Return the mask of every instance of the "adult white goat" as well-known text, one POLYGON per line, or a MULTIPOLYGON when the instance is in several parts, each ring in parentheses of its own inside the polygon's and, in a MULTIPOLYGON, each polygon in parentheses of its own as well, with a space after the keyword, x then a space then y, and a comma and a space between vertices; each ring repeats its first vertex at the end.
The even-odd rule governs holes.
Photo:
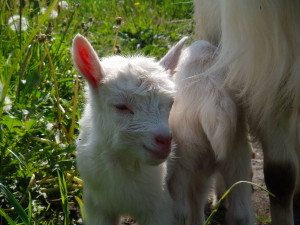
POLYGON ((82 35, 77 35, 73 40, 72 53, 74 64, 87 81, 87 102, 81 122, 80 134, 77 143, 77 163, 80 174, 84 182, 84 201, 88 225, 117 225, 120 215, 128 214, 136 219, 141 225, 173 225, 173 217, 170 197, 163 187, 165 172, 165 166, 164 162, 170 153, 171 139, 171 134, 168 124, 169 112, 173 102, 174 85, 167 70, 172 71, 175 67, 185 39, 178 43, 159 63, 152 59, 140 56, 130 57, 113 56, 99 60, 96 53, 88 41, 82 35))
MULTIPOLYGON (((272 225, 293 225, 293 200, 298 192, 297 181, 299 186, 299 142, 297 138, 297 123, 299 123, 300 95, 300 2, 296 0, 275 0, 271 1, 251 0, 228 0, 224 1, 218 0, 195 0, 196 33, 199 39, 204 39, 218 45, 218 56, 212 66, 199 77, 199 85, 205 74, 214 74, 223 69, 228 69, 225 79, 226 90, 230 91, 237 106, 237 130, 237 134, 241 135, 241 140, 245 140, 244 122, 248 123, 251 134, 261 142, 264 156, 264 167, 265 181, 268 188, 276 197, 270 197, 272 225)), ((240 193, 240 206, 233 204, 239 201, 229 201, 229 208, 227 217, 228 225, 244 225, 253 224, 250 200, 248 192, 240 193)), ((241 173, 249 170, 249 155, 245 153, 249 147, 245 144, 243 149, 235 151, 235 155, 229 155, 225 147, 216 153, 216 158, 220 155, 231 159, 234 166, 230 166, 233 170, 226 168, 221 169, 227 186, 232 182, 232 178, 241 173), (240 162, 245 162, 244 166, 240 162)), ((198 97, 193 96, 195 109, 204 103, 197 101, 198 97)), ((212 143, 208 134, 207 138, 213 148, 214 143, 212 143)), ((208 163, 198 160, 198 165, 208 163)), ((249 176, 244 175, 243 181, 249 176)), ((237 191, 230 196, 236 196, 237 191)))

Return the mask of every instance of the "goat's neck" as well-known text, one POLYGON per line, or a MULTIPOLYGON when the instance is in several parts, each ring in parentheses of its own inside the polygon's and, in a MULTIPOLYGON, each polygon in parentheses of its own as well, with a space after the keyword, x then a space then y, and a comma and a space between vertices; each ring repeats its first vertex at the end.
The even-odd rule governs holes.
POLYGON ((115 147, 112 147, 111 143, 97 143, 94 149, 95 152, 96 150, 96 154, 100 160, 102 165, 111 171, 118 171, 122 173, 135 174, 141 173, 145 166, 144 164, 131 154, 129 150, 125 148, 119 149, 115 147))
POLYGON ((109 160, 113 165, 114 167, 124 171, 127 173, 140 173, 144 166, 142 164, 137 158, 131 156, 128 152, 129 151, 123 150, 119 151, 117 150, 112 153, 109 160))

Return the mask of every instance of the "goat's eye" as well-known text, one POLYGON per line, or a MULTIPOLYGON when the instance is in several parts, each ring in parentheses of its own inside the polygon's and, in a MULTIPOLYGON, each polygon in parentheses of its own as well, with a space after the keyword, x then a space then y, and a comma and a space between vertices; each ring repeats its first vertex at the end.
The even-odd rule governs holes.
POLYGON ((114 106, 118 111, 124 113, 133 114, 135 113, 131 110, 133 109, 131 109, 125 104, 116 104, 118 105, 114 105, 114 106))

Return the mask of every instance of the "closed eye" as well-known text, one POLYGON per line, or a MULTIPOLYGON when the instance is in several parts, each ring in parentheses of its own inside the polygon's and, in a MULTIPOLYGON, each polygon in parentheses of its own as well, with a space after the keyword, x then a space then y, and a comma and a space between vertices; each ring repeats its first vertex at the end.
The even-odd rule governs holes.
POLYGON ((118 105, 114 105, 114 106, 117 110, 118 111, 122 113, 133 114, 134 114, 133 110, 131 109, 130 108, 130 107, 125 104, 116 104, 118 105))

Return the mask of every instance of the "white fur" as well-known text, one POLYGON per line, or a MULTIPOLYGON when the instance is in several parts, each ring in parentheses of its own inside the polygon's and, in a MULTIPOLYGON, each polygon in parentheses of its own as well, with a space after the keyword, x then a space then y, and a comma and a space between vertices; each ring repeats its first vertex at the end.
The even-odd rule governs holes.
MULTIPOLYGON (((204 104, 198 96, 192 96, 196 89, 203 86, 203 77, 217 73, 221 70, 227 70, 223 87, 230 94, 237 108, 236 133, 240 138, 234 139, 233 144, 240 140, 245 143, 229 154, 227 152, 220 154, 213 148, 214 152, 217 156, 224 155, 232 162, 230 167, 225 167, 220 171, 229 175, 224 177, 227 186, 239 176, 243 180, 248 179, 249 161, 248 145, 246 141, 245 121, 248 123, 251 133, 261 142, 264 154, 264 168, 266 184, 269 189, 277 198, 271 198, 270 204, 271 208, 272 225, 293 225, 293 196, 295 191, 300 193, 295 184, 299 175, 299 142, 297 138, 297 123, 299 123, 300 91, 300 2, 296 0, 275 0, 271 1, 251 0, 228 0, 224 1, 218 0, 195 0, 196 33, 199 38, 208 40, 218 45, 216 61, 205 71, 200 69, 192 74, 187 70, 186 76, 196 75, 192 80, 198 80, 199 87, 190 88, 187 93, 179 98, 190 95, 191 101, 189 112, 193 117, 176 114, 177 120, 182 117, 186 119, 186 124, 190 124, 190 133, 195 133, 194 138, 186 142, 198 141, 203 135, 195 134, 199 125, 195 126, 195 118, 201 114, 197 113, 204 104)), ((245 191, 247 186, 243 185, 229 201, 229 209, 227 215, 227 223, 231 225, 241 224, 246 225, 252 224, 249 191, 245 191), (242 199, 243 204, 238 203, 242 199)), ((196 161, 199 165, 207 163, 207 158, 203 157, 196 161)), ((201 152, 207 152, 206 148, 202 147, 201 152)), ((188 102, 186 98, 179 104, 188 102)), ((184 125, 178 124, 179 129, 184 125)), ((188 159, 194 163, 195 159, 188 159)), ((220 109, 216 107, 211 111, 220 109)), ((180 169, 180 174, 185 170, 180 169)), ((183 68, 177 67, 184 72, 183 68)), ((208 135, 207 140, 211 141, 208 135)), ((196 204, 197 200, 191 203, 196 204)))
MULTIPOLYGON (((226 70, 222 69, 210 74, 199 75, 211 66, 217 53, 215 47, 206 41, 197 41, 183 51, 174 77, 177 90, 175 96, 175 101, 172 108, 169 121, 173 133, 173 137, 175 144, 173 151, 175 156, 168 161, 168 187, 174 201, 174 207, 177 220, 177 224, 183 225, 185 220, 187 225, 199 225, 204 223, 204 210, 209 192, 213 184, 213 180, 216 170, 223 176, 224 180, 227 187, 240 180, 250 180, 250 152, 246 137, 246 131, 243 123, 237 125, 237 121, 242 117, 242 112, 237 109, 232 94, 225 89, 223 85, 225 78, 226 70), (230 157, 238 154, 243 157, 238 158, 230 157)), ((230 206, 227 214, 237 222, 229 224, 248 224, 253 222, 251 206, 249 202, 251 190, 250 186, 243 188, 239 187, 232 192, 229 198, 230 206)))
POLYGON ((209 36, 215 36, 214 41, 220 43, 220 52, 217 62, 211 70, 216 69, 230 65, 230 71, 227 77, 227 81, 231 89, 239 89, 239 95, 248 106, 258 125, 268 119, 270 114, 274 114, 278 117, 285 114, 286 109, 290 108, 294 109, 293 115, 297 115, 300 104, 300 78, 299 74, 300 68, 300 5, 299 1, 295 0, 282 1, 278 0, 274 1, 251 1, 243 0, 237 2, 233 0, 225 1, 215 0, 211 1, 203 0, 195 0, 195 15, 197 36, 203 39, 213 40, 209 36), (206 20, 207 14, 214 18, 210 20, 206 20), (204 20, 207 24, 204 28, 202 25, 204 20), (219 10, 220 13, 214 13, 219 10), (221 37, 218 41, 217 37, 221 37))
POLYGON ((72 52, 75 65, 88 82, 87 89, 87 101, 81 121, 80 134, 77 141, 77 163, 80 174, 84 182, 84 201, 88 225, 110 225, 117 224, 120 215, 129 215, 136 219, 140 225, 172 225, 173 217, 171 206, 171 200, 168 193, 164 188, 165 166, 165 158, 158 158, 150 151, 159 151, 165 147, 158 144, 155 138, 159 135, 171 136, 168 124, 169 112, 173 101, 174 85, 166 69, 174 69, 170 67, 165 68, 160 65, 176 65, 178 58, 174 51, 179 53, 184 41, 176 46, 168 53, 175 57, 167 57, 159 63, 152 59, 141 56, 133 57, 112 56, 104 59, 100 62, 86 39, 79 35, 74 40, 72 52), (85 69, 92 71, 93 76, 101 81, 97 87, 94 82, 89 76, 85 69), (130 110, 119 110, 116 106, 127 105, 130 110), (87 63, 85 59, 91 59, 87 63))

